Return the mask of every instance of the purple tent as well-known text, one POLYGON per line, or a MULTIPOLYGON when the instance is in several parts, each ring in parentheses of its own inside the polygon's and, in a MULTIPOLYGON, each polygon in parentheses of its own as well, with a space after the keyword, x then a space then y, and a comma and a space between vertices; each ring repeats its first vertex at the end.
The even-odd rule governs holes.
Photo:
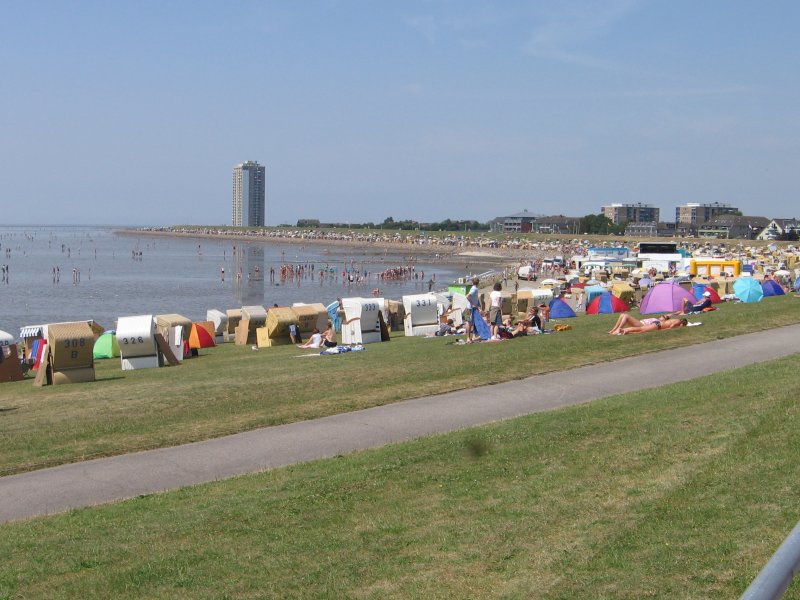
POLYGON ((692 293, 674 282, 660 282, 650 289, 641 302, 639 310, 641 314, 668 313, 681 311, 683 299, 687 299, 693 305, 696 301, 692 293))

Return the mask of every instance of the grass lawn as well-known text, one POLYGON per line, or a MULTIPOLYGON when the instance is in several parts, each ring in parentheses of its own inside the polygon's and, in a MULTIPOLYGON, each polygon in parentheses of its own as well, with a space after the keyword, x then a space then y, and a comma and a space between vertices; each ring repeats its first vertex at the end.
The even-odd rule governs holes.
POLYGON ((221 345, 178 367, 122 372, 118 359, 97 362, 98 382, 34 388, 31 380, 0 384, 0 476, 89 458, 190 442, 261 427, 320 417, 442 392, 503 381, 735 335, 751 331, 800 322, 800 300, 785 295, 756 304, 733 304, 692 319, 704 322, 702 327, 623 337, 606 335, 615 315, 588 316, 564 321, 573 325, 571 331, 492 344, 453 345, 454 338, 397 338, 388 343, 369 345, 366 351, 339 356, 297 358, 310 352, 289 346, 253 351, 247 346, 221 345))
MULTIPOLYGON (((796 356, 652 390, 605 399, 593 403, 355 454, 46 518, 0 526, 0 598, 423 598, 560 598, 737 598, 800 517, 797 483, 800 478, 800 379, 796 356)), ((800 584, 795 583, 785 598, 800 598, 800 584)))

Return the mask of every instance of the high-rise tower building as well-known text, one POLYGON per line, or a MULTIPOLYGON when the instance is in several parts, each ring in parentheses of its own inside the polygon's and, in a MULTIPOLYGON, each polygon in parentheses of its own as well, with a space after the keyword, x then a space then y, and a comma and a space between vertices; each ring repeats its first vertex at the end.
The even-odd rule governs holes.
POLYGON ((264 226, 265 222, 265 167, 254 161, 247 161, 233 167, 232 220, 232 226, 264 226))

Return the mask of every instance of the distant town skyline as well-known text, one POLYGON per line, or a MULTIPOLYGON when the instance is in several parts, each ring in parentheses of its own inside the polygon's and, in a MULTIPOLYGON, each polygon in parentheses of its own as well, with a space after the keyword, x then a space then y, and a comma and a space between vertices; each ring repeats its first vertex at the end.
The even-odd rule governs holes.
POLYGON ((86 0, 0 4, 0 59, 5 89, 0 98, 0 223, 158 225, 231 222, 230 167, 251 156, 267 167, 267 226, 315 217, 328 222, 352 221, 473 219, 485 222, 499 215, 527 209, 542 214, 586 215, 612 203, 656 205, 667 218, 675 206, 691 202, 732 204, 744 213, 779 218, 797 217, 800 158, 800 57, 795 43, 800 4, 792 0, 757 3, 741 0, 658 0, 457 2, 430 0, 369 4, 352 0, 303 2, 244 0, 236 8, 210 1, 112 3, 86 0))

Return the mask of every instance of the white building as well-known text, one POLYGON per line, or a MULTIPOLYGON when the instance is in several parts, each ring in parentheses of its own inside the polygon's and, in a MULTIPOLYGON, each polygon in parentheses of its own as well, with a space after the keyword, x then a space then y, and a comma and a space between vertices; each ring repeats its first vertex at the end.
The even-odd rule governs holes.
POLYGON ((232 226, 265 226, 265 167, 254 161, 247 161, 233 167, 232 220, 232 226))

